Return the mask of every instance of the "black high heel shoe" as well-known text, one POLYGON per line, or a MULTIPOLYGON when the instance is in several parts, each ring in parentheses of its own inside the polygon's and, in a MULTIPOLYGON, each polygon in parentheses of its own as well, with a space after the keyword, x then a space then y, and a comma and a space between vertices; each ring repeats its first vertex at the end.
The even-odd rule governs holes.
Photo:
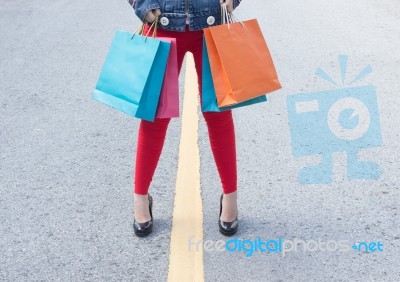
POLYGON ((151 217, 152 218, 148 221, 141 223, 138 222, 134 219, 133 227, 135 235, 139 237, 144 237, 148 235, 152 232, 153 226, 152 203, 153 204, 152 198, 150 194, 148 194, 149 204, 149 209, 151 217))
POLYGON ((221 220, 220 217, 222 213, 222 205, 223 193, 221 194, 220 203, 220 211, 219 218, 218 222, 219 228, 220 233, 226 236, 230 236, 235 234, 237 232, 238 228, 238 212, 236 217, 233 221, 227 222, 221 220))

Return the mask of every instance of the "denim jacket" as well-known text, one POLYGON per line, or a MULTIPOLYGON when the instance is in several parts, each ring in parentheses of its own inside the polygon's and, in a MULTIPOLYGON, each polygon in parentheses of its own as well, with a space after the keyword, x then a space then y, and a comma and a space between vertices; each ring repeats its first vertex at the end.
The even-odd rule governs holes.
MULTIPOLYGON (((221 24, 221 9, 219 0, 127 0, 134 10, 136 15, 143 21, 148 11, 159 8, 162 14, 159 16, 158 27, 163 29, 177 31, 185 31, 186 25, 188 23, 190 31, 199 30, 208 27, 221 24)), ((234 9, 239 5, 241 0, 233 0, 234 9)))

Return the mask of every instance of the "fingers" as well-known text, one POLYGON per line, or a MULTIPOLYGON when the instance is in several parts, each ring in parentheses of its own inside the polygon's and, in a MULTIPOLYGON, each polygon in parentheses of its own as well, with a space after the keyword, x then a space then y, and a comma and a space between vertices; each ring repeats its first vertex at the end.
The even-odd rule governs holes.
POLYGON ((153 12, 154 11, 148 11, 145 17, 146 22, 152 23, 153 21, 154 23, 155 17, 155 16, 153 12))
POLYGON ((226 0, 225 2, 227 6, 227 10, 229 13, 233 12, 234 8, 233 10, 233 0, 226 0))
POLYGON ((220 4, 224 3, 226 4, 227 10, 229 13, 233 12, 234 8, 233 10, 233 0, 220 0, 220 4))
POLYGON ((161 13, 160 9, 156 9, 154 10, 148 11, 146 15, 145 20, 150 23, 154 22, 155 20, 156 14, 157 16, 161 15, 161 13))

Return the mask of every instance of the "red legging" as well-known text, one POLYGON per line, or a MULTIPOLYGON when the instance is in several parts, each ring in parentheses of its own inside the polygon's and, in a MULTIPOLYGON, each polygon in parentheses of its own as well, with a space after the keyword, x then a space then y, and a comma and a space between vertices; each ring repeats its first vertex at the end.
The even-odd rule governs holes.
MULTIPOLYGON (((219 112, 202 112, 207 125, 212 152, 215 160, 222 185, 223 192, 226 194, 237 191, 237 176, 236 153, 235 135, 234 126, 231 110, 219 112)), ((155 118, 154 122, 150 122, 145 120, 140 121, 136 156, 135 173, 135 182, 134 193, 143 195, 147 194, 163 147, 170 118, 155 118)), ((157 36, 164 37, 171 37, 176 38, 177 48, 178 67, 180 72, 185 53, 188 51, 192 53, 194 57, 195 66, 198 78, 198 84, 201 103, 202 59, 202 49, 203 31, 189 31, 187 26, 186 31, 182 32, 157 29, 157 36)), ((145 33, 149 28, 146 24, 145 33)))

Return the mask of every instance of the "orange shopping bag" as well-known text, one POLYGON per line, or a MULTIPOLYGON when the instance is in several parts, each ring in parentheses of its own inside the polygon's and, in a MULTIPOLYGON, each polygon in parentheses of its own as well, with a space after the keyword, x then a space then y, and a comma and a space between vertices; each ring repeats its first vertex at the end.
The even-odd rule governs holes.
POLYGON ((216 93, 218 105, 220 107, 232 105, 261 96, 276 90, 282 88, 277 76, 274 64, 260 28, 256 19, 252 19, 246 21, 229 23, 211 27, 204 29, 204 34, 206 42, 214 85, 216 93))

